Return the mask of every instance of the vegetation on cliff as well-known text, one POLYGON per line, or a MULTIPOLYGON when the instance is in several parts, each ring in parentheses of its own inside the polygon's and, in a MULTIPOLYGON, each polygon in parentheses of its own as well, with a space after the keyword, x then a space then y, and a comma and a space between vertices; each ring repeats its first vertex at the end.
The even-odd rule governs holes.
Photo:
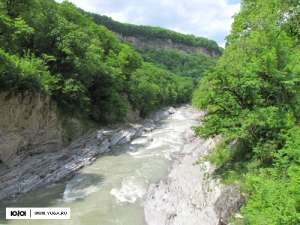
POLYGON ((218 54, 221 54, 222 50, 221 49, 216 42, 202 37, 196 37, 193 35, 189 35, 183 34, 173 31, 159 27, 155 27, 122 23, 115 21, 109 17, 96 14, 90 14, 93 18, 96 23, 101 24, 105 26, 109 29, 121 35, 138 37, 145 40, 151 40, 155 39, 170 40, 175 43, 184 44, 190 46, 201 47, 205 48, 210 51, 214 51, 218 54))
POLYGON ((142 49, 144 50, 139 50, 141 54, 145 61, 153 63, 178 75, 193 78, 194 82, 200 80, 202 76, 207 70, 215 65, 216 59, 203 54, 196 54, 186 53, 173 49, 142 49))
POLYGON ((113 33, 103 26, 96 24, 91 17, 67 1, 59 4, 51 0, 9 0, 0 2, 0 91, 21 92, 28 91, 41 92, 51 96, 57 102, 61 109, 70 112, 83 112, 96 121, 103 122, 110 122, 121 121, 125 118, 130 104, 144 115, 161 105, 179 103, 187 100, 192 93, 193 85, 192 79, 188 77, 181 77, 168 70, 149 63, 145 63, 140 54, 131 47, 121 42, 113 33))
POLYGON ((198 134, 205 137, 219 135, 223 137, 224 141, 210 158, 218 167, 217 172, 228 182, 240 182, 242 189, 246 195, 246 204, 242 207, 241 212, 244 217, 242 224, 253 225, 293 225, 300 224, 300 127, 299 123, 300 113, 300 32, 299 28, 300 14, 299 0, 242 0, 241 11, 235 18, 232 28, 232 32, 227 38, 228 44, 223 55, 213 70, 206 74, 194 95, 193 104, 198 107, 207 111, 203 121, 203 125, 196 129, 198 134))
POLYGON ((109 17, 96 14, 90 14, 96 23, 103 25, 114 32, 123 37, 134 37, 139 39, 143 43, 142 46, 135 46, 142 57, 143 57, 144 61, 154 64, 175 74, 181 76, 192 77, 195 85, 202 76, 202 74, 215 64, 217 57, 213 57, 206 55, 209 54, 217 56, 222 54, 222 50, 215 41, 209 40, 205 38, 182 34, 169 30, 157 27, 145 26, 141 26, 119 22, 115 21, 109 17), (199 53, 193 53, 184 50, 186 46, 187 50, 190 47, 203 48, 203 54, 199 53), (182 44, 184 49, 179 49, 174 46, 173 48, 165 47, 171 42, 175 44, 182 44), (156 43, 159 43, 156 48, 151 46, 156 43), (161 40, 166 41, 165 45, 161 40), (149 40, 151 44, 146 44, 149 40))

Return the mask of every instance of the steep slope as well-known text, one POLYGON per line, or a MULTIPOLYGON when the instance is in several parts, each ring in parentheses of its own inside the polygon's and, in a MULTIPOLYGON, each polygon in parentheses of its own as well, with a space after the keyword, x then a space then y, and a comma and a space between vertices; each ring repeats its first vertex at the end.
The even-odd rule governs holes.
POLYGON ((207 111, 202 123, 197 130, 198 134, 205 137, 214 136, 223 136, 223 142, 209 158, 218 166, 217 174, 223 177, 225 181, 239 183, 246 196, 246 202, 241 211, 244 221, 236 221, 235 224, 256 225, 268 224, 279 225, 300 225, 300 219, 300 100, 300 32, 299 28, 300 14, 299 0, 294 1, 270 0, 243 0, 240 13, 235 17, 231 34, 227 37, 228 43, 223 55, 218 62, 216 67, 204 77, 198 89, 194 95, 194 105, 207 111))
POLYGON ((192 77, 195 83, 202 77, 203 73, 213 66, 215 63, 217 58, 222 54, 222 50, 216 42, 202 37, 196 37, 193 35, 187 35, 159 27, 143 26, 117 22, 109 17, 96 14, 87 13, 97 23, 103 25, 117 34, 118 37, 126 43, 131 44, 141 55, 145 61, 152 63, 162 68, 170 71, 180 76, 192 77))
POLYGON ((214 66, 217 60, 216 58, 208 56, 202 53, 198 54, 182 52, 175 49, 164 49, 148 48, 146 49, 140 49, 139 51, 145 61, 153 63, 158 66, 168 70, 178 75, 182 76, 191 77, 195 81, 199 81, 204 73, 210 68, 214 66))
POLYGON ((122 23, 115 21, 109 17, 96 14, 90 14, 93 18, 95 22, 104 26, 118 34, 121 39, 134 45, 136 48, 141 49, 153 48, 158 49, 174 49, 188 53, 202 53, 206 54, 210 56, 219 56, 222 51, 216 42, 202 37, 196 37, 193 35, 187 35, 159 27, 155 27, 122 23))
POLYGON ((92 123, 78 119, 78 117, 67 116, 61 113, 58 108, 56 103, 49 98, 51 97, 37 93, 25 93, 12 95, 6 92, 1 92, 0 97, 0 163, 10 166, 16 159, 21 160, 28 155, 32 156, 36 154, 48 152, 57 152, 75 139, 78 138, 92 128, 92 123))
POLYGON ((64 143, 63 131, 61 122, 64 118, 83 117, 86 121, 98 124, 107 124, 126 121, 131 111, 140 116, 145 116, 150 112, 162 106, 180 103, 189 100, 193 87, 193 82, 191 78, 182 77, 175 74, 170 71, 144 61, 140 54, 130 46, 120 41, 113 33, 103 26, 98 25, 88 16, 68 1, 59 4, 52 0, 0 1, 0 91, 2 95, 0 109, 0 117, 9 119, 0 123, 0 153, 2 161, 23 155, 29 155, 46 149, 42 147, 47 145, 46 150, 58 150, 64 143), (54 147, 44 143, 52 142, 54 147), (61 116, 62 120, 57 120, 61 116), (12 146, 13 142, 17 146, 12 146))

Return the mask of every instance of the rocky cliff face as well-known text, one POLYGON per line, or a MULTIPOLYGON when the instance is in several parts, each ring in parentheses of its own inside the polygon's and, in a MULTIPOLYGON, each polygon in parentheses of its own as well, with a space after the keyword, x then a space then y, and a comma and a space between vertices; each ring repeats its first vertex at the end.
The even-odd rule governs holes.
POLYGON ((207 48, 201 47, 190 46, 174 42, 170 39, 166 40, 158 39, 148 40, 141 38, 133 36, 130 36, 118 35, 120 39, 133 45, 135 48, 140 49, 145 49, 149 48, 156 49, 174 49, 187 53, 200 53, 205 54, 212 57, 216 57, 219 56, 219 53, 213 50, 208 50, 207 48))
POLYGON ((27 154, 34 154, 35 152, 46 151, 52 151, 60 148, 63 144, 63 131, 56 112, 56 106, 46 97, 39 95, 25 94, 21 95, 11 96, 6 93, 1 93, 0 98, 0 160, 6 164, 9 164, 9 162, 19 156, 27 154))
MULTIPOLYGON (((71 144, 64 148, 60 149, 56 152, 51 152, 50 149, 45 149, 46 151, 41 152, 30 157, 27 157, 19 161, 15 161, 14 165, 10 166, 0 166, 0 200, 6 199, 10 197, 15 197, 20 194, 25 193, 36 188, 45 186, 56 182, 73 174, 78 170, 83 167, 90 164, 95 161, 98 155, 111 151, 113 146, 128 143, 132 140, 156 128, 161 120, 166 118, 175 112, 174 108, 169 108, 152 114, 149 118, 142 121, 138 124, 124 124, 116 128, 104 128, 88 133, 80 138, 74 140, 71 144)), ((40 142, 40 146, 43 146, 51 141, 40 142)), ((57 147, 61 144, 57 142, 57 147)), ((13 157, 16 153, 10 155, 13 157)), ((12 144, 12 140, 8 142, 12 144)), ((7 149, 8 153, 11 149, 7 149)))
POLYGON ((44 96, 40 94, 30 94, 28 93, 15 95, 11 95, 7 93, 0 93, 0 161, 8 166, 16 159, 42 152, 48 152, 60 150, 71 138, 70 136, 76 136, 82 129, 81 124, 73 119, 64 119, 59 115, 56 104, 51 101, 49 97, 44 96), (66 123, 68 126, 72 126, 79 132, 73 132, 71 135, 66 128, 66 123))

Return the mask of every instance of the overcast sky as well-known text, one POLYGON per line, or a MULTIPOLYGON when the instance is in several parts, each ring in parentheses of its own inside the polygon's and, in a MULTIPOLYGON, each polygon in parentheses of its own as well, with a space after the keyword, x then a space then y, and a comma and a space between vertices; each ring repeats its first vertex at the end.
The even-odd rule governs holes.
MULTIPOLYGON (((149 25, 158 26, 171 29, 179 32, 203 36, 217 41, 220 45, 224 45, 224 39, 227 34, 229 34, 232 21, 233 21, 232 16, 239 11, 240 5, 240 0, 69 0, 81 8, 87 11, 109 16, 118 21, 136 24, 149 25)), ((63 0, 56 0, 60 2, 63 0)))

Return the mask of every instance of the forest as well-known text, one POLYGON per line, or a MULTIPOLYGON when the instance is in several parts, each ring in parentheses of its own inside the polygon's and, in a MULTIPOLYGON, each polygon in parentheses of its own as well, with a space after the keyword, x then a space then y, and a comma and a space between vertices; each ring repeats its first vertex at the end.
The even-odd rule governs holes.
POLYGON ((9 0, 0 2, 0 90, 13 94, 28 92, 38 92, 50 96, 58 105, 63 112, 72 113, 83 113, 96 122, 109 123, 121 121, 125 119, 130 104, 144 116, 161 106, 185 102, 190 98, 194 85, 193 79, 180 73, 175 74, 172 70, 155 65, 155 62, 146 62, 140 54, 130 46, 120 41, 115 34, 103 26, 96 24, 91 16, 67 1, 59 4, 52 0, 9 0))
POLYGON ((207 111, 201 126, 195 128, 197 134, 203 137, 221 136, 223 140, 209 158, 217 167, 216 176, 221 177, 225 183, 232 183, 240 185, 241 189, 245 194, 246 201, 241 210, 242 219, 235 219, 234 224, 259 225, 295 225, 300 224, 300 127, 299 123, 300 115, 300 23, 300 6, 298 0, 242 0, 241 11, 235 16, 231 33, 227 38, 227 45, 223 55, 219 60, 215 68, 206 73, 193 97, 193 105, 207 111))
POLYGON ((214 175, 225 183, 238 185, 245 196, 245 202, 240 211, 241 217, 232 219, 232 223, 238 225, 300 225, 300 45, 300 7, 299 0, 242 0, 240 12, 234 17, 234 21, 224 52, 216 42, 204 38, 182 34, 162 28, 119 23, 108 17, 85 12, 68 1, 57 3, 53 0, 0 0, 0 91, 13 95, 25 93, 37 93, 48 96, 56 103, 61 111, 67 115, 84 114, 92 121, 103 124, 108 124, 125 121, 128 112, 133 108, 143 117, 162 106, 179 104, 188 102, 192 99, 193 106, 206 112, 201 124, 194 128, 196 135, 204 138, 221 137, 222 141, 218 145, 213 153, 207 157, 217 168, 214 175), (191 54, 169 49, 136 49, 118 39, 114 32, 124 35, 134 35, 147 39, 164 39, 192 46, 203 47, 217 52, 221 55, 219 59, 200 54, 191 54))
POLYGON ((173 49, 149 49, 145 49, 139 50, 144 60, 148 62, 153 63, 178 75, 188 77, 192 77, 196 84, 201 78, 204 73, 210 68, 214 66, 216 62, 216 58, 213 58, 201 53, 195 54, 197 53, 187 53, 173 49))

